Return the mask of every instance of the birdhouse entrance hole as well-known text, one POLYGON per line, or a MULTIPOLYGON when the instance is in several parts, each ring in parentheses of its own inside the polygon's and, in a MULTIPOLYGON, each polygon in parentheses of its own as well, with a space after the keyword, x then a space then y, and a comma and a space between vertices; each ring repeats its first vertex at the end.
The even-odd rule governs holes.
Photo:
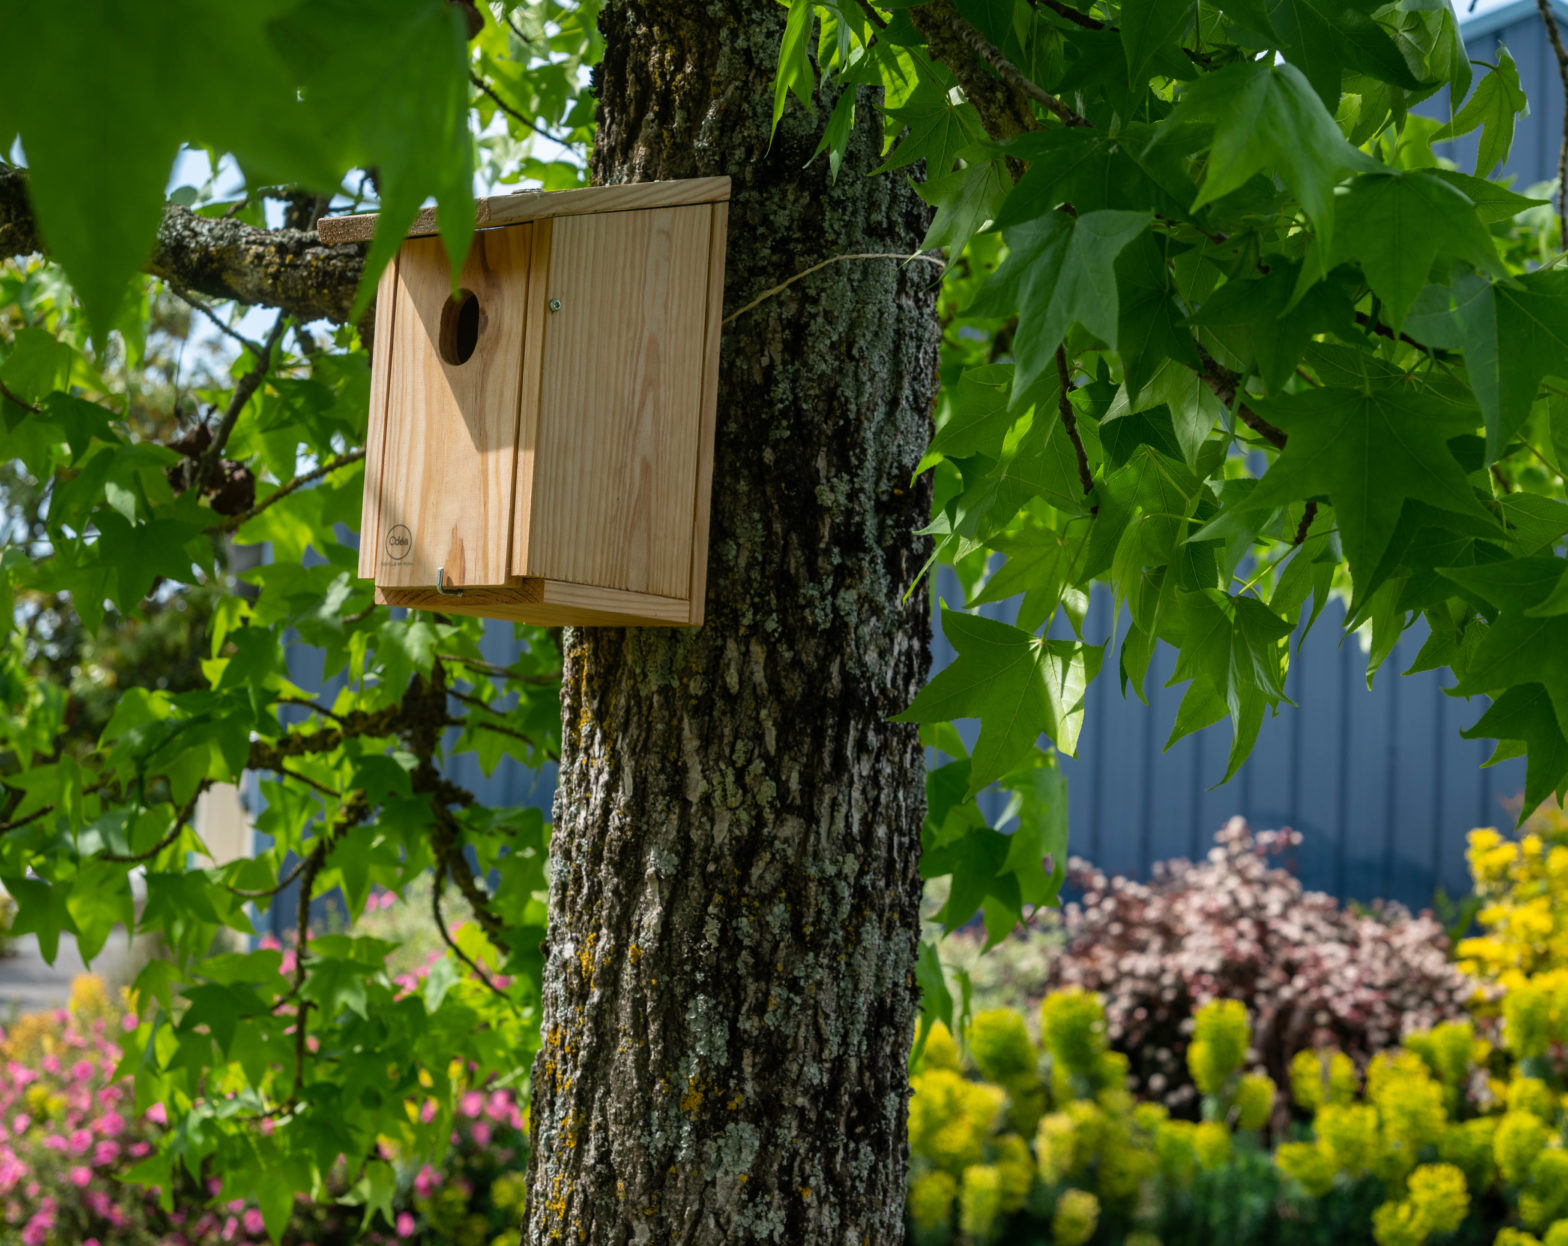
POLYGON ((483 320, 479 300, 471 290, 461 289, 449 298, 443 308, 439 332, 439 352, 446 364, 459 366, 467 362, 474 354, 483 320))
MULTIPOLYGON (((382 604, 551 625, 694 626, 703 620, 729 184, 727 177, 508 195, 478 201, 473 242, 455 284, 433 212, 421 213, 381 280, 377 295, 359 568, 382 604)), ((318 221, 319 236, 328 243, 370 240, 377 218, 359 215, 318 221)))

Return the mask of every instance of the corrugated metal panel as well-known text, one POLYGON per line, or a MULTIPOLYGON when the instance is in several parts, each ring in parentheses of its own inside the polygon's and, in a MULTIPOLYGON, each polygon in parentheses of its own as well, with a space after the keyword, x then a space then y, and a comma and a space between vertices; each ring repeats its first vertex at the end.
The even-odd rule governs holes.
MULTIPOLYGON (((1535 0, 1516 0, 1508 5, 1462 20, 1461 29, 1471 60, 1495 64, 1500 47, 1506 47, 1518 66, 1520 81, 1529 102, 1529 115, 1518 122, 1510 155, 1500 168, 1514 177, 1517 190, 1555 179, 1563 134, 1563 93, 1559 72, 1535 0)), ((1451 142, 1438 144, 1435 149, 1467 173, 1475 172, 1479 135, 1478 130, 1451 142)), ((1417 107, 1419 113, 1445 121, 1450 117, 1447 90, 1417 107)), ((1568 40, 1568 6, 1554 1, 1553 8, 1568 40)), ((1476 81, 1485 71, 1476 66, 1476 81)))
MULTIPOLYGON (((1462 850, 1468 829, 1512 820, 1503 803, 1523 790, 1523 762, 1516 760, 1482 770, 1490 743, 1460 739, 1459 730, 1478 719, 1484 705, 1444 695, 1453 678, 1445 671, 1403 676, 1425 639, 1424 625, 1407 632, 1369 690, 1365 687, 1365 658, 1355 637, 1339 643, 1344 609, 1332 602, 1295 651, 1286 692, 1295 703, 1264 723, 1254 752, 1230 783, 1216 788, 1224 773, 1231 739, 1228 723, 1197 733, 1163 750, 1186 686, 1164 687, 1174 668, 1174 651, 1162 646, 1152 664, 1145 690, 1148 706, 1119 690, 1114 652, 1107 652, 1103 674, 1090 689, 1078 757, 1061 761, 1068 780, 1071 851, 1108 870, 1142 876, 1158 860, 1203 853, 1227 818, 1239 814, 1260 828, 1293 827, 1304 835, 1294 863, 1306 885, 1356 900, 1395 899, 1418 908, 1430 903, 1437 886, 1456 896, 1469 889, 1462 850)), ((1111 636, 1110 593, 1094 592, 1085 633, 1096 644, 1111 636)), ((963 601, 955 575, 943 568, 936 589, 951 604, 963 601)), ((938 627, 933 646, 934 667, 946 665, 954 655, 938 627)), ((1013 602, 982 608, 988 616, 1011 621, 1013 602)), ((1002 797, 988 793, 981 801, 992 819, 1001 816, 1002 797)), ((961 724, 972 744, 975 724, 961 724)))

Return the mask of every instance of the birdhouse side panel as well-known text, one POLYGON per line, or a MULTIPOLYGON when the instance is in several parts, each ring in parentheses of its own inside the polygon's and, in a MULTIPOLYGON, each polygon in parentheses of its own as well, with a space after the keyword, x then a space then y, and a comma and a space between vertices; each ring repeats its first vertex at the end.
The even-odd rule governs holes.
POLYGON ((397 257, 383 271, 378 283, 372 350, 372 373, 365 444, 366 452, 358 566, 358 576, 374 580, 380 547, 380 485, 383 466, 392 333, 397 295, 397 257))
POLYGON ((439 237, 405 241, 399 256, 388 367, 385 427, 379 480, 367 477, 366 490, 377 489, 378 526, 375 577, 378 586, 435 587, 439 571, 446 585, 501 585, 507 582, 515 480, 524 332, 528 306, 528 271, 532 225, 477 232, 459 279, 460 293, 452 294, 449 262, 439 237))
POLYGON ((546 282, 540 390, 534 442, 523 457, 533 463, 529 505, 515 545, 514 573, 678 599, 690 599, 710 262, 714 207, 705 205, 556 218, 553 222, 546 282))

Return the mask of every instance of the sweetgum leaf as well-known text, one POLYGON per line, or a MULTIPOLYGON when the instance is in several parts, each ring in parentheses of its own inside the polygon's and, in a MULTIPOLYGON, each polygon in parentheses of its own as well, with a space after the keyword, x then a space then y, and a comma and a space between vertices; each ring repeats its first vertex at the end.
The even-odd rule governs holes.
POLYGON ((971 760, 970 796, 1024 763, 1036 748, 1036 742, 1043 733, 1064 753, 1074 753, 1083 713, 1083 694, 1103 658, 1103 647, 1043 639, 1008 624, 943 608, 943 629, 959 656, 930 682, 896 721, 935 722, 978 717, 982 729, 971 760))

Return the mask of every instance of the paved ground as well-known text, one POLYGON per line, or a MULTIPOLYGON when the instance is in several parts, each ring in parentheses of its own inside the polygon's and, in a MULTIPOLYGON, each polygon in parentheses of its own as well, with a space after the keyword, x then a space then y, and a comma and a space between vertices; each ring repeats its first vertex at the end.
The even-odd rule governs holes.
MULTIPOLYGON (((9 954, 0 956, 0 1024, 19 1014, 47 1010, 64 1004, 68 999, 72 978, 86 971, 73 939, 63 935, 54 965, 46 964, 38 948, 36 937, 30 934, 16 937, 7 944, 9 954)), ((118 931, 93 964, 93 971, 118 984, 125 964, 126 946, 124 934, 118 931)))

